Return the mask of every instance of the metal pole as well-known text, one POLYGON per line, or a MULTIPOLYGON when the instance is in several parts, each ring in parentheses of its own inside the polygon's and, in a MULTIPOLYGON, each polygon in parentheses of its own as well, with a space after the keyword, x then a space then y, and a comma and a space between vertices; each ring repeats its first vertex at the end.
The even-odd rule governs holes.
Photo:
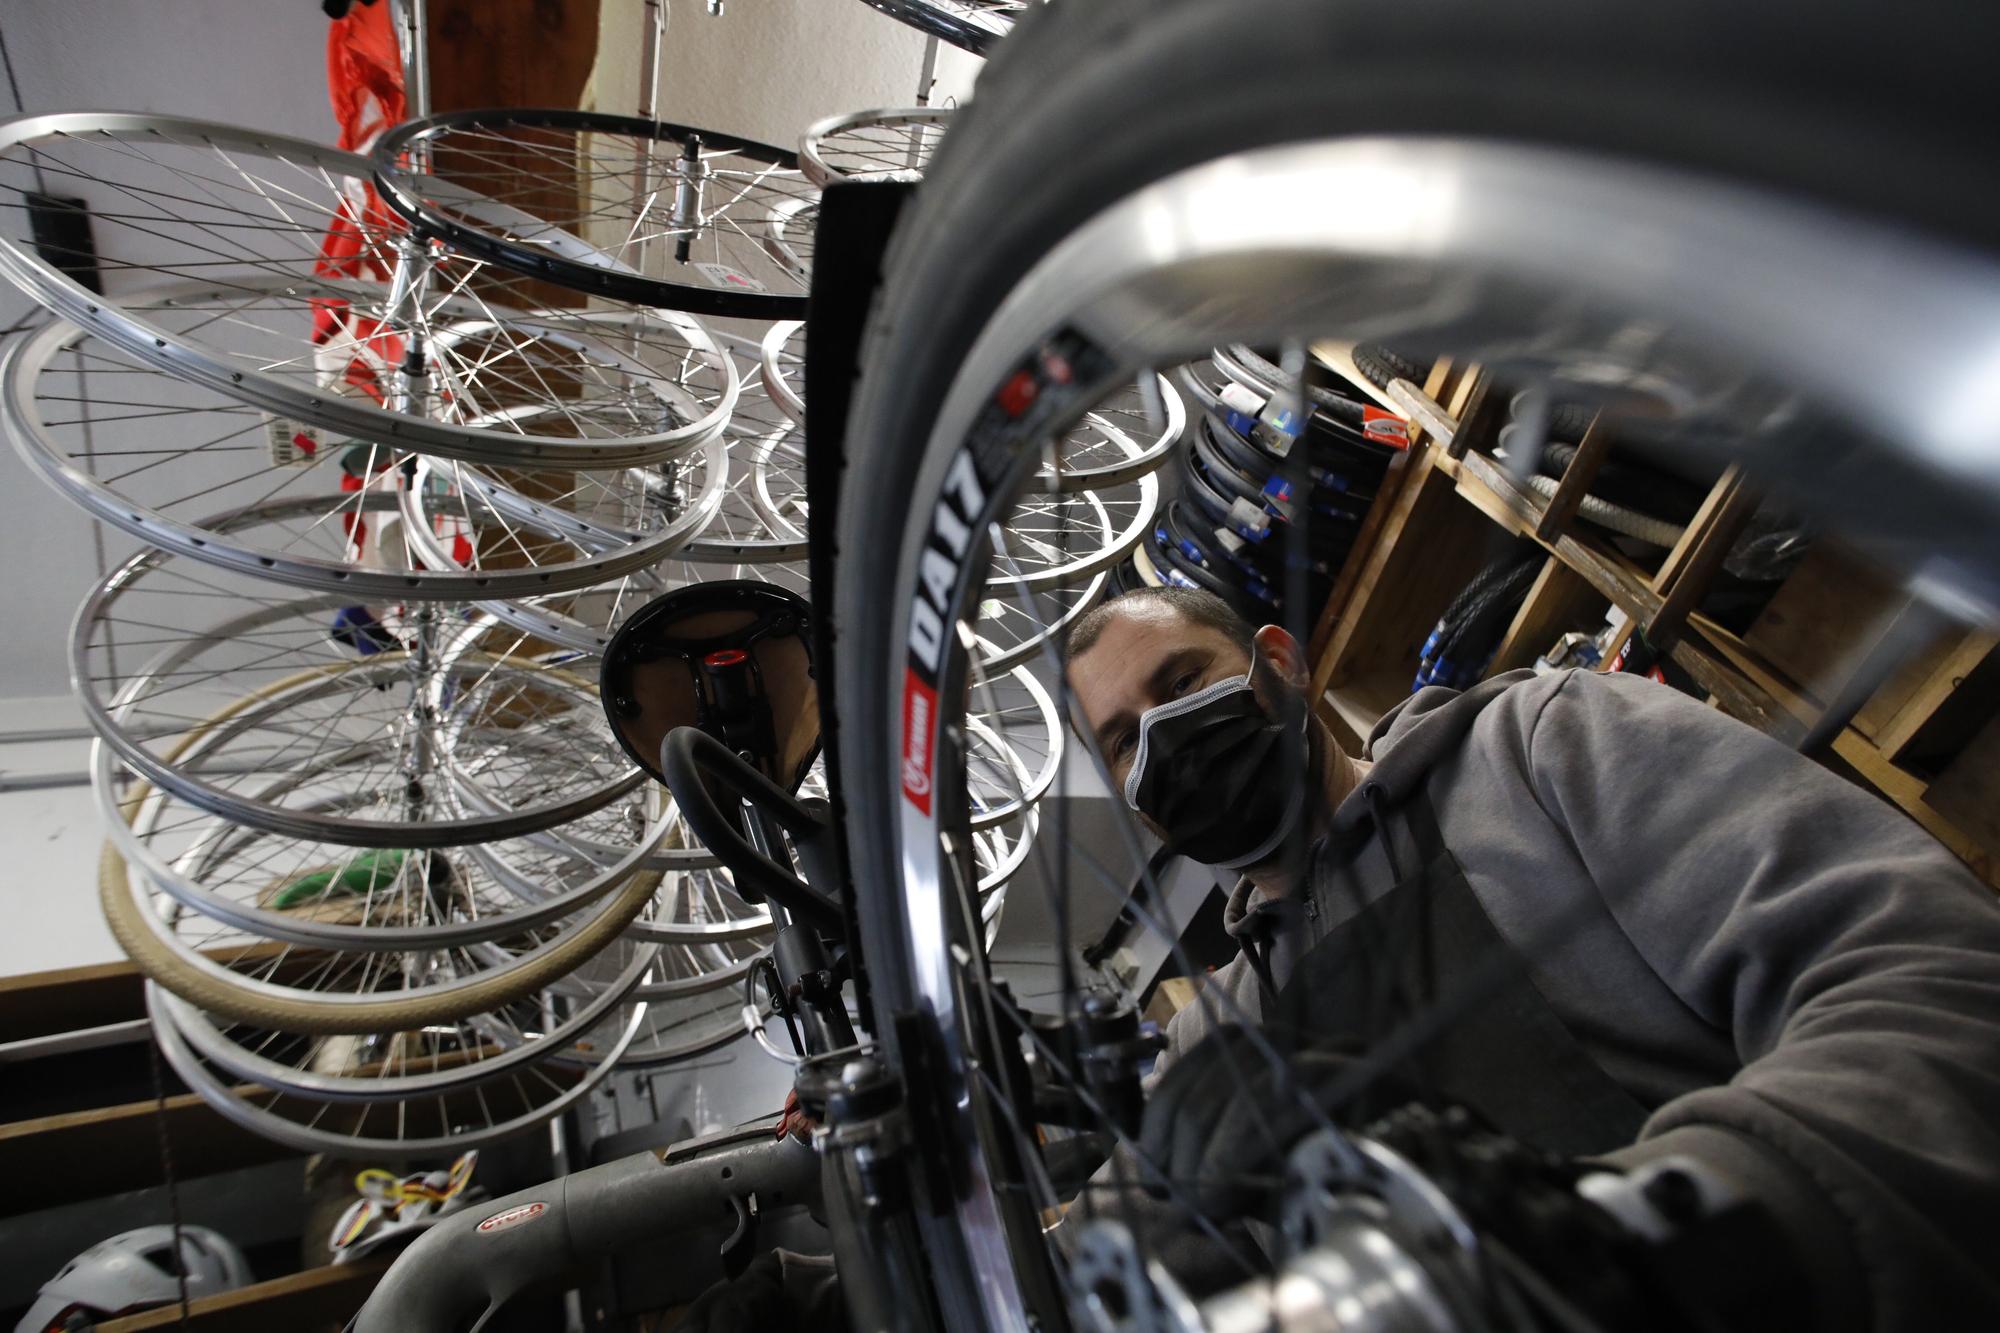
POLYGON ((427 0, 397 0, 396 10, 399 50, 403 64, 406 111, 410 119, 427 117, 431 112, 427 33, 427 0))
POLYGON ((939 39, 933 35, 925 38, 925 43, 915 104, 920 107, 927 107, 930 103, 930 93, 935 81, 936 66, 939 47, 939 39))
MULTIPOLYGON (((668 19, 666 0, 646 0, 641 55, 642 74, 637 113, 639 118, 655 122, 659 120, 657 99, 660 65, 668 19)), ((649 145, 637 152, 632 184, 634 214, 641 219, 651 212, 656 185, 654 178, 654 145, 649 145)), ((636 227, 640 237, 631 262, 640 273, 647 272, 652 228, 636 227)))

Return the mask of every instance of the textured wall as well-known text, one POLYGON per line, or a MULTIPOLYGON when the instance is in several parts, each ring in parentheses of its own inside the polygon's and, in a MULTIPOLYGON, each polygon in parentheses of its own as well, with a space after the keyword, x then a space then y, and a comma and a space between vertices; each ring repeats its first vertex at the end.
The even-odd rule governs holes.
MULTIPOLYGON (((728 0, 722 17, 709 17, 702 0, 671 0, 660 74, 657 116, 792 148, 805 127, 825 116, 874 107, 907 106, 914 102, 922 62, 923 36, 854 0, 728 0)), ((595 109, 630 115, 639 107, 645 7, 642 0, 602 0, 602 37, 594 80, 595 109)), ((933 103, 968 98, 980 61, 942 46, 933 103)))

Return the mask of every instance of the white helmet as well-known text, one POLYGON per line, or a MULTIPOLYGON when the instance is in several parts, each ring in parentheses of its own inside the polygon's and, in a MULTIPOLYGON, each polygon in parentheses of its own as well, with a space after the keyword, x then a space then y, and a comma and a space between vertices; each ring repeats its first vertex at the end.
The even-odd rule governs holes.
MULTIPOLYGON (((15 1328, 15 1333, 59 1333, 63 1330, 91 1327, 102 1320, 179 1301, 180 1289, 174 1263, 174 1229, 166 1224, 133 1229, 97 1243, 67 1263, 57 1275, 41 1287, 38 1298, 15 1328)), ((180 1252, 190 1301, 249 1284, 254 1279, 239 1248, 215 1231, 199 1226, 182 1226, 180 1252)))

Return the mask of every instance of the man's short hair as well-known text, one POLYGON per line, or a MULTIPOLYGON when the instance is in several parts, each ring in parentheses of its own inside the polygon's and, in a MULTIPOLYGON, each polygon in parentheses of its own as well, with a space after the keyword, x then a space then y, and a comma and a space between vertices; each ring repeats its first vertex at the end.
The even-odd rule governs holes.
POLYGON ((1249 654, 1256 629, 1220 596, 1206 590, 1167 585, 1137 588, 1105 601, 1085 614, 1074 625, 1065 639, 1063 654, 1065 668, 1094 645, 1114 615, 1122 610, 1156 605, 1170 608, 1190 623, 1215 629, 1249 654))

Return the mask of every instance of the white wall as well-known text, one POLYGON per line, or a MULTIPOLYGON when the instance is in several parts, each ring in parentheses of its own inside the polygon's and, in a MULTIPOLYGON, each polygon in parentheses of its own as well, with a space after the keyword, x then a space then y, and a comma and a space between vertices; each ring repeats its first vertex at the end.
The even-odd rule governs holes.
MULTIPOLYGON (((326 24, 316 5, 280 0, 4 0, 0 21, 24 110, 118 109, 233 121, 306 137, 330 139, 335 129, 324 93, 326 24)), ((66 643, 72 614, 100 573, 99 552, 114 563, 133 547, 115 531, 94 532, 91 521, 32 476, 10 447, 0 452, 0 525, 8 572, 0 591, 0 732, 82 725, 82 717, 68 697, 66 643)), ((12 928, 0 933, 0 975, 113 960, 119 954, 96 909, 95 873, 102 833, 88 787, 61 786, 0 793, 0 915, 12 928)), ((0 744, 0 773, 37 776, 82 772, 87 762, 87 743, 0 744)), ((41 317, 36 306, 0 282, 0 329, 41 317)), ((11 89, 0 87, 0 109, 15 110, 11 89)))
MULTIPOLYGON (((325 19, 309 0, 0 0, 0 23, 25 110, 118 109, 222 120, 324 141, 335 131, 325 94, 325 19)), ((853 0, 730 0, 724 17, 709 17, 701 0, 671 0, 657 115, 792 147, 807 124, 828 114, 913 102, 922 59, 923 37, 853 0)), ((117 532, 96 532, 88 518, 34 479, 10 448, 0 452, 0 541, 6 569, 0 597, 0 731, 78 724, 79 716, 69 701, 65 649, 70 617, 103 568, 132 549, 117 532)), ((117 953, 96 912, 94 884, 100 833, 87 787, 0 793, 0 913, 17 928, 0 933, 0 975, 111 959, 117 953)), ((598 109, 628 113, 638 108, 641 0, 603 0, 603 36, 595 86, 598 109)), ((87 746, 68 742, 33 746, 0 744, 0 773, 81 771, 87 746)), ((967 98, 979 61, 945 47, 933 101, 967 98)), ((41 318, 36 307, 0 282, 0 330, 41 318)), ((10 91, 0 85, 0 112, 15 110, 10 91)))
MULTIPOLYGON (((316 139, 330 139, 335 127, 325 96, 325 21, 315 4, 280 0, 4 0, 0 21, 24 110, 118 109, 233 121, 316 139)), ((9 448, 0 463, 0 527, 11 572, 0 595, 7 632, 0 635, 0 697, 41 696, 67 692, 63 647, 71 614, 97 576, 97 555, 89 521, 34 480, 9 448)), ((38 307, 0 282, 0 330, 39 316, 38 307)), ((112 558, 131 547, 113 533, 104 534, 112 558)), ((0 109, 14 110, 12 90, 0 86, 0 109)), ((0 813, 0 838, 8 822, 0 813)))
MULTIPOLYGON (((925 43, 922 35, 854 0, 728 0, 722 17, 708 16, 703 0, 669 0, 667 37, 662 49, 656 117, 792 148, 810 123, 831 115, 865 109, 914 105, 925 43)), ((645 14, 643 0, 602 0, 600 53, 593 79, 594 109, 615 114, 634 114, 640 104, 642 34, 645 14)), ((967 100, 982 61, 941 44, 932 105, 967 100)))

